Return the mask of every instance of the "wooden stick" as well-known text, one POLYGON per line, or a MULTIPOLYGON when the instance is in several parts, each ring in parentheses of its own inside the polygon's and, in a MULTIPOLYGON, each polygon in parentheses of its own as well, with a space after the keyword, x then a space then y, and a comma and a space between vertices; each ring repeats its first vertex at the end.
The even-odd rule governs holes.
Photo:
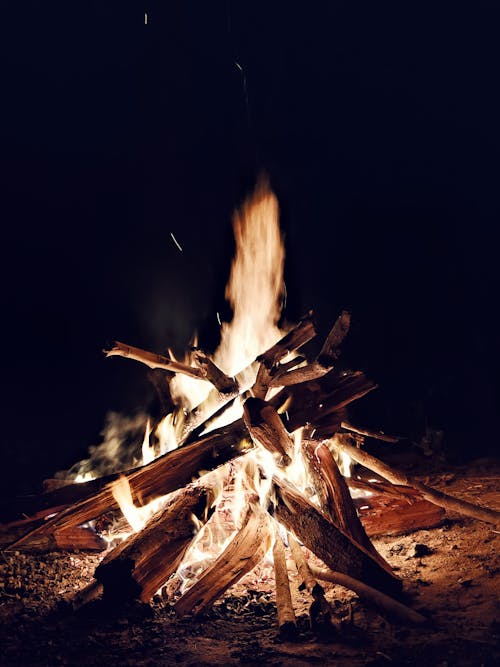
POLYGON ((358 427, 347 421, 342 421, 341 426, 343 429, 368 437, 391 443, 395 443, 399 442, 401 438, 385 434, 383 432, 370 430, 368 429, 358 427))
POLYGON ((287 372, 281 371, 272 375, 272 379, 269 384, 270 387, 283 386, 288 386, 320 378, 331 370, 340 353, 340 346, 348 332, 350 324, 350 313, 343 311, 336 321, 328 335, 316 359, 312 362, 306 365, 287 372))
POLYGON ((274 574, 275 578, 276 601, 279 631, 281 636, 287 639, 295 638, 297 631, 296 619, 291 596, 286 560, 285 550, 276 522, 275 525, 275 537, 273 549, 274 574))
POLYGON ((193 360, 200 369, 202 370, 206 377, 219 392, 231 395, 238 391, 238 386, 234 378, 227 376, 205 353, 195 347, 192 352, 193 360))
POLYGON ((463 515, 470 516, 476 519, 496 525, 500 525, 500 511, 480 506, 454 497, 432 488, 416 480, 405 473, 386 464, 364 451, 352 446, 349 442, 349 436, 342 435, 336 437, 335 444, 349 455, 355 461, 379 474, 392 483, 412 487, 421 493, 424 498, 448 510, 455 511, 463 515))
POLYGON ((340 356, 340 346, 347 335, 350 327, 351 317, 350 313, 347 311, 342 311, 328 335, 317 358, 318 363, 325 367, 332 368, 336 359, 340 356))
POLYGON ((345 574, 317 567, 311 564, 310 566, 311 573, 318 579, 340 585, 354 592, 363 600, 373 606, 383 614, 400 621, 415 625, 428 625, 430 621, 426 617, 391 597, 368 585, 352 577, 345 574))
POLYGON ((244 422, 254 442, 259 443, 278 458, 278 465, 284 467, 290 464, 293 450, 293 441, 286 429, 280 417, 273 406, 258 398, 251 398, 247 399, 244 405, 244 422))
POLYGON ((318 487, 326 489, 326 493, 323 497, 323 507, 334 523, 340 527, 343 532, 351 536, 357 543, 361 545, 385 568, 389 567, 387 563, 375 548, 367 534, 359 518, 345 479, 341 473, 327 445, 323 443, 313 443, 307 440, 302 444, 311 467, 325 484, 318 487))
POLYGON ((153 516, 142 530, 134 534, 111 551, 96 568, 95 575, 96 580, 103 585, 103 598, 117 603, 132 599, 139 599, 146 603, 178 567, 196 532, 193 520, 193 514, 200 522, 208 505, 207 501, 211 494, 210 489, 198 484, 192 484, 180 491, 167 505, 153 516))
POLYGON ((322 586, 316 581, 306 561, 301 548, 299 544, 293 535, 289 533, 288 540, 294 561, 295 561, 298 573, 302 580, 302 584, 298 588, 306 588, 313 599, 309 612, 311 624, 313 628, 318 628, 326 629, 338 626, 333 616, 331 608, 325 597, 324 590, 322 586))
MULTIPOLYGON (((135 504, 143 505, 158 497, 180 488, 187 484, 202 470, 211 470, 243 454, 253 446, 246 433, 242 419, 226 429, 213 433, 201 440, 169 452, 143 467, 122 473, 128 478, 135 504)), ((105 512, 118 507, 112 492, 112 484, 119 477, 118 473, 102 479, 101 486, 96 492, 93 484, 89 493, 82 489, 82 500, 62 511, 9 546, 10 550, 18 548, 24 543, 28 543, 44 534, 50 534, 56 530, 78 525, 99 516, 105 512)), ((74 486, 86 486, 82 484, 74 486)))
POLYGON ((272 538, 272 527, 269 518, 254 501, 250 503, 241 528, 235 535, 224 550, 193 585, 175 604, 175 611, 180 616, 190 613, 199 616, 209 609, 217 599, 231 586, 236 583, 260 562, 270 547, 272 538))
POLYGON ((132 359, 140 362, 152 369, 159 368, 175 372, 179 372, 195 378, 208 381, 207 374, 203 369, 172 360, 168 357, 139 348, 117 341, 115 341, 115 346, 110 350, 104 350, 106 357, 114 356, 118 356, 132 359))
POLYGON ((393 573, 388 565, 384 566, 361 546, 334 524, 315 506, 311 503, 292 485, 274 476, 276 505, 270 510, 278 521, 297 537, 311 552, 316 554, 329 567, 364 581, 386 592, 397 595, 401 589, 401 582, 393 573))

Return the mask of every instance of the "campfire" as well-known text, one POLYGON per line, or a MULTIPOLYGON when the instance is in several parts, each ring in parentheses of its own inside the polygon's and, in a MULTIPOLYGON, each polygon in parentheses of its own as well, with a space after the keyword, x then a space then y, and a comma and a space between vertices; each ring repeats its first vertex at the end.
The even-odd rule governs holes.
POLYGON ((377 388, 375 382, 358 370, 348 370, 336 364, 350 325, 350 313, 342 311, 316 353, 307 351, 318 333, 312 312, 296 323, 281 323, 286 290, 283 281, 284 247, 279 225, 278 203, 264 178, 234 217, 235 254, 225 295, 233 311, 232 321, 221 323, 219 348, 211 355, 194 345, 181 362, 169 351, 161 355, 119 341, 105 354, 142 363, 157 393, 161 414, 148 423, 145 434, 131 455, 104 475, 99 467, 100 449, 68 479, 49 480, 42 495, 15 500, 3 510, 2 541, 10 551, 86 549, 105 552, 91 582, 72 599, 77 608, 99 597, 118 606, 135 599, 147 603, 158 592, 175 606, 176 614, 202 616, 227 590, 262 562, 273 569, 280 635, 293 638, 297 628, 289 583, 289 567, 294 566, 311 599, 309 614, 312 627, 334 632, 342 629, 319 581, 335 582, 355 592, 362 600, 404 623, 425 624, 428 619, 405 604, 402 583, 370 538, 440 525, 447 509, 497 525, 500 512, 438 492, 377 459, 362 449, 366 436, 396 444, 399 439, 351 424, 347 406, 377 388))

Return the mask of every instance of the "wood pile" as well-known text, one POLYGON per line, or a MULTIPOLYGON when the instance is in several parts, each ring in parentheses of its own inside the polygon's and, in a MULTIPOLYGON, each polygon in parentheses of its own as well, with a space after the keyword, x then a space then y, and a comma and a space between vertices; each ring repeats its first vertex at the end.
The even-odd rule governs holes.
POLYGON ((341 313, 317 356, 310 361, 296 353, 317 334, 311 312, 254 362, 254 381, 249 383, 244 372, 228 378, 201 349, 193 351, 192 364, 176 362, 166 357, 118 342, 108 355, 130 358, 150 367, 150 378, 157 389, 164 414, 175 409, 168 387, 173 374, 181 373, 211 383, 211 396, 185 416, 176 448, 145 465, 82 483, 66 483, 26 499, 15 499, 0 508, 0 543, 9 550, 102 549, 106 546, 98 531, 99 517, 119 509, 114 490, 118 479, 126 478, 134 505, 141 507, 160 497, 168 496, 142 529, 107 551, 87 589, 81 592, 74 604, 82 604, 101 594, 107 601, 119 604, 135 598, 147 603, 178 569, 201 529, 215 521, 218 499, 214 471, 226 471, 229 466, 244 468, 253 460, 254 477, 267 483, 269 493, 261 499, 250 483, 240 491, 244 508, 229 540, 175 603, 176 613, 200 615, 270 553, 274 564, 279 628, 284 636, 292 637, 297 629, 289 584, 285 549, 289 549, 303 586, 311 596, 310 618, 312 626, 334 631, 339 628, 319 580, 329 580, 351 589, 363 599, 403 622, 426 623, 425 618, 402 603, 402 583, 371 542, 373 535, 394 534, 440 524, 447 509, 498 525, 500 513, 444 494, 379 461, 361 448, 364 436, 390 441, 397 439, 354 426, 348 420, 346 407, 377 387, 362 372, 338 371, 335 364, 350 323, 350 313, 341 313), (205 432, 237 399, 243 402, 243 416, 229 424, 205 432), (337 461, 339 456, 349 456, 359 467, 360 473, 351 478, 342 476, 337 461), (293 465, 304 468, 309 483, 300 489, 288 475, 293 465), (266 469, 255 455, 264 450, 272 456, 273 470, 266 469), (310 552, 322 561, 323 567, 314 567, 305 556, 310 552), (293 433, 302 428, 302 438, 298 446, 293 433), (352 499, 355 491, 365 493, 361 498, 352 499))

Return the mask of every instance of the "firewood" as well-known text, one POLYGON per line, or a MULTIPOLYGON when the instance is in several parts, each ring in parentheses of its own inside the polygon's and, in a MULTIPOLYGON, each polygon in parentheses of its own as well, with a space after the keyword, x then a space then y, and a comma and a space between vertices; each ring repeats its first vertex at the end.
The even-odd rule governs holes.
POLYGON ((355 426, 351 423, 347 421, 342 421, 341 425, 343 429, 350 431, 357 434, 383 441, 391 443, 396 443, 400 441, 400 437, 388 435, 380 431, 375 431, 355 426))
POLYGON ((306 365, 289 371, 283 370, 273 374, 269 387, 288 386, 320 378, 331 370, 340 353, 340 346, 348 332, 350 324, 350 313, 343 311, 335 323, 328 335, 316 359, 312 362, 306 365))
POLYGON ((276 599, 279 632, 282 637, 287 639, 291 639, 295 637, 297 633, 297 627, 290 589, 290 584, 288 575, 284 545, 275 522, 275 537, 273 549, 273 556, 275 583, 276 599))
POLYGON ((377 493, 367 498, 360 498, 355 501, 361 522, 367 534, 371 537, 386 535, 395 535, 406 534, 424 528, 432 528, 441 525, 445 517, 445 509, 422 498, 416 490, 414 497, 377 493))
POLYGON ((103 585, 103 598, 117 603, 137 598, 146 603, 178 567, 196 532, 193 520, 193 515, 201 522, 211 494, 210 489, 200 484, 192 484, 178 492, 170 502, 153 516, 142 530, 131 536, 112 550, 96 568, 95 579, 103 585))
MULTIPOLYGON (((158 458, 145 466, 123 473, 128 479, 134 500, 137 505, 143 505, 158 497, 180 488, 191 481, 202 470, 211 470, 239 456, 252 447, 241 421, 216 433, 212 433, 203 439, 172 451, 158 458)), ((22 544, 38 539, 44 534, 50 534, 56 530, 78 525, 99 516, 105 512, 118 507, 112 492, 112 486, 119 473, 93 482, 100 482, 97 493, 91 481, 91 492, 82 489, 82 500, 70 506, 25 535, 8 548, 18 548, 22 544)), ((86 483, 71 486, 85 487, 86 483)))
POLYGON ((93 601, 101 595, 103 591, 103 587, 102 584, 94 579, 86 586, 73 595, 69 602, 73 611, 77 611, 87 604, 93 601))
POLYGON ((333 523, 315 506, 311 503, 292 485, 279 479, 275 475, 273 479, 275 486, 275 506, 269 510, 273 516, 300 540, 310 551, 323 560, 326 565, 336 571, 340 571, 361 580, 385 592, 397 595, 401 588, 401 582, 394 574, 388 564, 384 566, 362 547, 333 523))
POLYGON ((118 356, 132 359, 140 362, 152 369, 159 368, 188 375, 188 376, 199 379, 208 381, 207 375, 206 371, 198 367, 194 367, 171 359, 160 354, 155 353, 117 341, 115 341, 113 349, 108 350, 104 350, 107 357, 118 356))
POLYGON ((154 368, 156 369, 149 369, 147 374, 148 378, 154 387, 158 398, 159 410, 159 414, 156 419, 157 423, 167 415, 174 411, 176 407, 170 389, 170 381, 175 375, 173 372, 162 369, 154 368))
POLYGON ((188 441, 190 434, 194 432, 198 434, 205 423, 239 395, 243 394, 247 391, 252 390, 253 395, 264 398, 267 391, 267 385, 273 365, 275 364, 290 352, 294 352, 314 337, 316 333, 311 313, 309 313, 281 339, 236 375, 235 380, 238 388, 235 392, 223 394, 215 389, 211 391, 206 400, 196 407, 187 415, 179 444, 188 441), (259 382, 255 378, 255 365, 259 362, 264 371, 259 382), (263 383, 261 387, 257 389, 257 382, 263 383))
POLYGON ((454 497, 432 488, 420 482, 404 472, 386 464, 364 451, 352 446, 347 434, 336 438, 335 444, 344 451, 354 460, 364 466, 376 472, 392 483, 412 487, 421 493, 423 498, 448 510, 486 522, 496 525, 500 525, 500 511, 480 506, 454 497))
POLYGON ((377 385, 359 372, 348 375, 339 375, 336 371, 332 370, 320 378, 282 389, 282 390, 268 402, 279 411, 283 409, 283 406, 289 404, 294 406, 293 414, 287 423, 287 429, 291 432, 307 423, 311 424, 316 430, 315 437, 328 437, 336 431, 332 428, 339 427, 345 416, 342 410, 347 405, 375 389, 377 385))
POLYGON ((293 451, 293 441, 276 410, 272 406, 261 399, 249 397, 244 404, 244 422, 254 442, 259 443, 272 453, 278 457, 278 464, 282 467, 289 465, 291 461, 291 455, 293 451))
POLYGON ((216 389, 223 394, 233 394, 238 391, 238 386, 234 378, 231 378, 224 373, 216 365, 205 353, 195 347, 192 352, 193 360, 196 364, 204 373, 207 380, 209 380, 216 389))
POLYGON ((387 564, 375 548, 367 534, 359 518, 345 479, 341 473, 327 445, 323 443, 316 443, 305 440, 303 444, 303 450, 310 465, 310 470, 314 471, 313 479, 319 481, 317 487, 322 503, 322 509, 343 532, 353 538, 353 540, 365 548, 384 568, 387 564))
POLYGON ((260 562, 270 547, 273 533, 271 522, 269 517, 256 502, 250 502, 242 526, 223 551, 209 567, 204 571, 200 577, 175 604, 175 611, 180 617, 188 613, 198 616, 207 611, 220 596, 231 586, 236 583, 260 562))
POLYGON ((312 564, 309 565, 312 575, 318 579, 340 585, 354 592, 364 601, 377 609, 382 615, 398 621, 415 625, 428 625, 430 620, 418 612, 408 607, 397 600, 362 582, 352 577, 345 574, 318 567, 312 564))
POLYGON ((299 590, 304 587, 313 598, 313 602, 310 607, 309 614, 312 628, 327 632, 334 629, 339 629, 339 625, 334 618, 331 608, 325 597, 324 589, 316 580, 313 575, 302 551, 301 547, 293 535, 289 533, 288 540, 293 558, 296 564, 297 570, 302 582, 299 586, 299 590))

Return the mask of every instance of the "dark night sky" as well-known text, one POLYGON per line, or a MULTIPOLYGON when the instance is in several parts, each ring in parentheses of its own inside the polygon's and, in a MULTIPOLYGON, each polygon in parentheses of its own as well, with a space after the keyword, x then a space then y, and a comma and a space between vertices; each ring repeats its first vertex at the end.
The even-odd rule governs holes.
POLYGON ((470 446, 477 455, 497 452, 489 433, 497 408, 492 365, 496 352, 498 190, 500 155, 498 68, 500 60, 496 3, 478 2, 463 8, 454 3, 259 2, 117 2, 45 3, 17 1, 2 4, 2 22, 8 36, 0 41, 2 72, 1 138, 2 188, 2 449, 12 488, 25 490, 84 456, 88 445, 95 443, 108 409, 129 413, 148 404, 151 393, 139 365, 103 357, 101 350, 115 338, 161 352, 171 342, 180 350, 196 328, 209 348, 216 342, 216 310, 228 313, 222 298, 232 252, 231 211, 251 189, 259 169, 266 168, 280 202, 287 249, 288 316, 291 320, 312 307, 324 333, 343 307, 353 310, 353 327, 345 352, 346 364, 364 369, 381 387, 358 411, 364 422, 416 438, 425 424, 445 432, 447 452, 461 458, 470 446), (170 239, 172 231, 185 249, 181 255, 170 239))

